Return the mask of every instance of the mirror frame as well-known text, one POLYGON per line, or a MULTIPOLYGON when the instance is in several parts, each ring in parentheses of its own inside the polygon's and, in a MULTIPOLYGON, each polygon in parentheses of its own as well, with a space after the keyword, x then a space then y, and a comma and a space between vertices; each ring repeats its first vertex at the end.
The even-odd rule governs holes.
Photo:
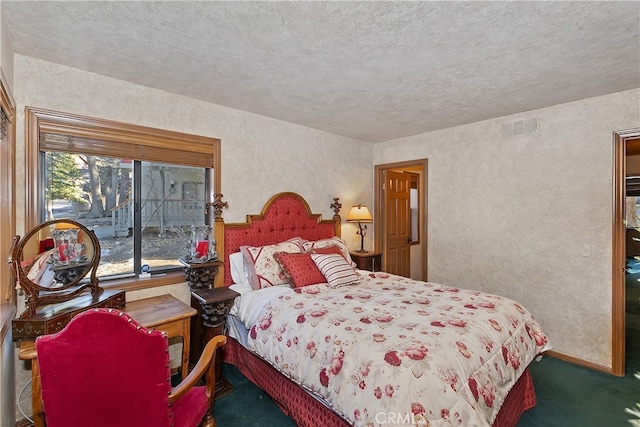
POLYGON ((23 318, 35 315, 38 307, 54 303, 64 302, 90 291, 94 298, 103 292, 98 280, 96 272, 100 259, 100 246, 99 241, 94 232, 78 222, 70 219, 57 219, 42 223, 28 232, 22 240, 18 235, 14 236, 11 253, 11 265, 20 285, 26 294, 25 301, 26 310, 19 316, 23 318), (28 273, 21 265, 23 261, 23 251, 28 242, 42 230, 62 223, 69 224, 83 232, 93 245, 93 256, 87 261, 88 265, 76 279, 53 289, 41 286, 28 278, 28 273), (81 283, 90 272, 89 281, 81 283))

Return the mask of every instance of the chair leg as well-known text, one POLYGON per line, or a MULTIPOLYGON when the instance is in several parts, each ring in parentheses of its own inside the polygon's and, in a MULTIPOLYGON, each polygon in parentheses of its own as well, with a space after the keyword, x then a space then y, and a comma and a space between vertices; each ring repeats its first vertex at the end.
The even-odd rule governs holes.
POLYGON ((211 413, 211 410, 208 410, 206 413, 204 418, 201 424, 202 427, 216 427, 216 422, 211 413))

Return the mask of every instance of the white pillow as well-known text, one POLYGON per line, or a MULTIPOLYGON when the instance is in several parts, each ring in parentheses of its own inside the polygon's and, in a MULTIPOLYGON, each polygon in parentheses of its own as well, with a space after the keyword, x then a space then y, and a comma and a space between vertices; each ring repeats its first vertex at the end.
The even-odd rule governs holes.
POLYGON ((327 281, 330 287, 335 288, 343 286, 357 284, 363 279, 343 256, 336 254, 311 254, 312 259, 327 281))
POLYGON ((275 244, 257 247, 249 246, 241 246, 240 249, 244 257, 249 277, 249 283, 253 289, 260 289, 272 286, 288 284, 288 280, 282 269, 274 257, 275 253, 281 252, 298 253, 303 252, 295 239, 275 244))
POLYGON ((231 276, 233 283, 243 285, 250 285, 249 281, 249 277, 247 269, 245 265, 245 260, 243 255, 240 251, 229 255, 230 269, 231 276))

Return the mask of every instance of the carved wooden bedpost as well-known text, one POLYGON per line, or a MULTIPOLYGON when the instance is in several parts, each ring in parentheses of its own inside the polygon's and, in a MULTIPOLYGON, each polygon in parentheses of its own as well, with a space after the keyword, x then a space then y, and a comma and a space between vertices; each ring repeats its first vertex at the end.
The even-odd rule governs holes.
POLYGON ((335 229, 334 230, 335 236, 340 237, 341 237, 341 218, 339 214, 340 211, 343 205, 339 202, 339 198, 335 197, 337 198, 333 198, 333 202, 330 206, 334 211, 334 217, 333 215, 334 225, 335 229))
MULTIPOLYGON (((214 217, 214 236, 219 259, 224 260, 225 259, 224 236, 224 220, 222 217, 222 212, 223 208, 228 209, 228 203, 222 201, 223 194, 217 192, 214 196, 214 202, 208 203, 208 207, 213 207, 214 217)), ((224 274, 217 274, 214 281, 213 287, 220 287, 224 286, 224 274)))

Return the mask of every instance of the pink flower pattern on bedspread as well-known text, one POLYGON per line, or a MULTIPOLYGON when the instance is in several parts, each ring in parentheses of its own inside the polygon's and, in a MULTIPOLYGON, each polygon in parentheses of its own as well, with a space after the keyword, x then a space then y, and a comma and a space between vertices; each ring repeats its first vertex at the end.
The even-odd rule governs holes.
POLYGON ((384 273, 369 273, 361 284, 332 289, 325 284, 297 288, 266 305, 255 325, 250 325, 249 347, 284 374, 324 400, 346 419, 357 426, 397 425, 440 426, 482 426, 491 425, 510 389, 533 359, 547 348, 547 338, 530 313, 521 305, 510 299, 486 293, 413 280, 384 273))

